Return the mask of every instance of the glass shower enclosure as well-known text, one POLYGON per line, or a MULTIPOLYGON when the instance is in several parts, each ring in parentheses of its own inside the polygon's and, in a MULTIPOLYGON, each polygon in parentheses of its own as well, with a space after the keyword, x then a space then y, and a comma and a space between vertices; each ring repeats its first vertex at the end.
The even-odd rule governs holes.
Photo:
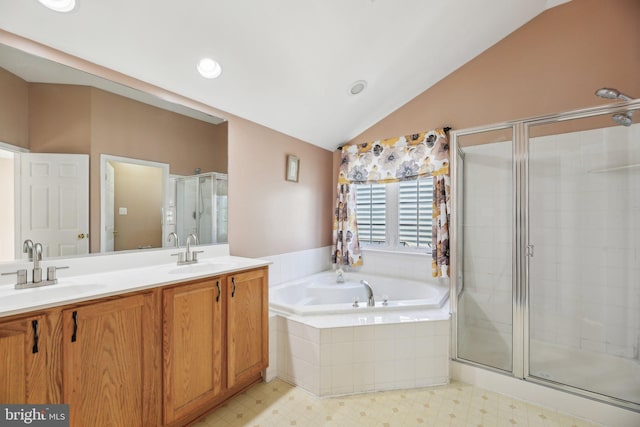
POLYGON ((199 175, 178 177, 174 180, 176 184, 175 203, 176 208, 175 219, 175 230, 179 237, 180 242, 185 242, 188 235, 195 234, 198 239, 198 244, 210 244, 227 243, 228 239, 227 221, 228 205, 228 182, 226 174, 214 173, 204 173, 199 175))
POLYGON ((452 294, 453 332, 452 355, 456 360, 640 411, 640 124, 618 125, 611 117, 616 114, 632 115, 640 106, 637 100, 610 107, 602 107, 452 133, 453 199, 452 231, 455 247, 452 252, 452 294))

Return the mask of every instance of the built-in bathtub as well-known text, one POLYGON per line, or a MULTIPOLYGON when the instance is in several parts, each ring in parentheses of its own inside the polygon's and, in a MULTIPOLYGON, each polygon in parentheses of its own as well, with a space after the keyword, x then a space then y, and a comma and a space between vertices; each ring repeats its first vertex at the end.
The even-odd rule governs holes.
POLYGON ((328 271, 316 274, 297 280, 280 285, 270 289, 270 308, 283 313, 300 315, 345 314, 359 314, 371 312, 388 312, 400 310, 419 310, 440 309, 448 299, 449 289, 448 285, 435 282, 418 281, 381 276, 375 276, 357 273, 347 273, 343 275, 345 281, 338 283, 336 272, 328 271), (368 295, 365 287, 360 280, 365 280, 372 289, 375 299, 375 307, 367 306, 368 295))
POLYGON ((435 281, 417 281, 349 272, 344 275, 345 283, 336 283, 336 272, 327 271, 271 287, 269 295, 274 324, 271 341, 275 341, 276 376, 319 396, 325 396, 374 391, 422 387, 447 383, 449 379, 449 333, 448 284, 435 281), (368 293, 359 280, 367 280, 375 296, 375 307, 367 307, 368 293), (352 306, 357 297, 358 307, 352 306))

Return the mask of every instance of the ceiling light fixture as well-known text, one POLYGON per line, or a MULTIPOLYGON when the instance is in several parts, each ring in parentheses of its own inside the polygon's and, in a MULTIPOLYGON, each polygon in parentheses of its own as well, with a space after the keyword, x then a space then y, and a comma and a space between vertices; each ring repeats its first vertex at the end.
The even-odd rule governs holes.
POLYGON ((57 12, 70 12, 75 8, 76 4, 76 0, 38 0, 41 4, 48 8, 57 12))
POLYGON ((367 86, 367 82, 363 80, 360 80, 355 82, 350 86, 349 90, 349 94, 351 95, 355 95, 359 94, 364 91, 367 86))
POLYGON ((218 62, 210 58, 203 58, 198 62, 197 68, 200 74, 205 78, 214 79, 220 76, 222 71, 221 66, 218 62))

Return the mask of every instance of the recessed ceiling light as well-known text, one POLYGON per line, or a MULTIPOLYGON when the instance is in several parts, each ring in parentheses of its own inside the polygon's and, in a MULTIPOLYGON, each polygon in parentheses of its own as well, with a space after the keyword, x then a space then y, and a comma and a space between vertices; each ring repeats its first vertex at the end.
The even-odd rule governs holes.
POLYGON ((41 4, 52 10, 59 12, 70 12, 75 8, 76 4, 76 0, 38 0, 41 4))
POLYGON ((210 58, 203 58, 198 62, 197 68, 200 74, 204 77, 210 79, 218 78, 221 74, 221 65, 216 61, 210 58))
POLYGON ((363 91, 364 91, 367 86, 367 82, 363 80, 360 80, 355 82, 350 86, 349 90, 349 94, 351 95, 355 95, 359 94, 363 91))

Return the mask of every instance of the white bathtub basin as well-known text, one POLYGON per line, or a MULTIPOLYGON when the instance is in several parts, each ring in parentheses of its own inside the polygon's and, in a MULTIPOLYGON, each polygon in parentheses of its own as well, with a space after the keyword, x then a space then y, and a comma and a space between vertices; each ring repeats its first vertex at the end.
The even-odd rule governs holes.
POLYGON ((334 272, 329 271, 320 273, 274 287, 270 291, 270 307, 276 311, 300 315, 339 314, 353 313, 357 311, 383 311, 403 309, 418 310, 440 308, 448 300, 449 286, 433 283, 379 276, 374 276, 356 273, 346 273, 344 283, 336 283, 336 276, 334 272), (367 307, 368 294, 360 280, 366 280, 372 289, 376 303, 374 307, 367 307), (354 308, 353 303, 357 298, 358 306, 354 308))

